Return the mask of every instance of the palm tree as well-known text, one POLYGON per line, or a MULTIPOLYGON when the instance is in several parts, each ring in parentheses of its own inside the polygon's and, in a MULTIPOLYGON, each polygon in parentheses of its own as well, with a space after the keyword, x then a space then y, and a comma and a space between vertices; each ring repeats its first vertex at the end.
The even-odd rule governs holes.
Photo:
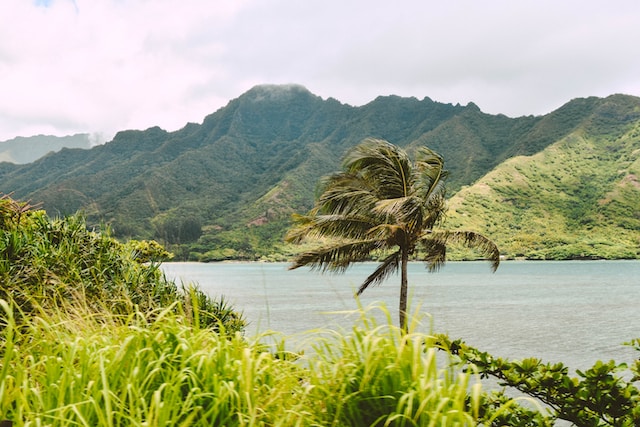
POLYGON ((306 215, 294 215, 294 224, 286 236, 287 242, 300 243, 306 239, 320 240, 321 245, 315 249, 299 254, 294 260, 289 269, 308 266, 325 271, 343 272, 353 263, 368 260, 373 252, 384 257, 376 269, 362 284, 357 291, 358 296, 372 284, 379 284, 400 268, 401 274, 401 287, 399 307, 399 325, 406 330, 407 290, 407 265, 410 258, 415 255, 425 262, 430 271, 435 271, 445 263, 447 246, 452 243, 460 243, 479 250, 491 260, 493 272, 499 266, 499 250, 492 241, 480 234, 468 231, 438 231, 433 228, 441 223, 446 212, 444 183, 447 173, 441 156, 426 147, 419 148, 413 163, 404 150, 384 140, 367 139, 347 153, 342 164, 343 170, 325 178, 322 184, 322 192, 312 210, 306 215))

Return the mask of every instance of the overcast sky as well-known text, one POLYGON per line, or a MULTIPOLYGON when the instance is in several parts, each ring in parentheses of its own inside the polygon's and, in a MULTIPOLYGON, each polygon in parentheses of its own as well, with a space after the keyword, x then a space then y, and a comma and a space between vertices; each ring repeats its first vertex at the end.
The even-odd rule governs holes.
POLYGON ((0 0, 0 140, 39 134, 67 135, 79 132, 102 133, 110 139, 117 130, 146 128, 157 125, 171 132, 190 122, 202 123, 202 119, 257 84, 300 84, 324 98, 332 97, 350 105, 362 105, 381 95, 396 94, 455 104, 476 103, 483 112, 512 116, 547 114, 574 98, 622 93, 640 96, 640 1, 480 0, 448 1, 412 0, 100 0, 0 0))

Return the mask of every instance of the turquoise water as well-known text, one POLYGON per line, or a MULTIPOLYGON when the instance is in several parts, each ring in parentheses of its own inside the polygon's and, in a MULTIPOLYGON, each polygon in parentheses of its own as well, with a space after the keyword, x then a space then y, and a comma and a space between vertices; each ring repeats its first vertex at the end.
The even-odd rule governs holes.
MULTIPOLYGON (((478 348, 498 356, 513 358, 538 357, 550 362, 563 362, 575 369, 589 368, 597 360, 630 361, 640 355, 621 343, 640 336, 640 261, 575 261, 552 262, 504 261, 496 273, 491 273, 488 262, 451 262, 438 272, 429 274, 421 263, 412 263, 409 268, 410 308, 428 316, 424 318, 421 328, 427 333, 433 324, 434 331, 449 333, 452 338, 461 338, 478 348)), ((359 307, 353 295, 358 286, 374 270, 376 263, 357 264, 344 274, 322 274, 305 269, 289 271, 285 263, 165 263, 163 268, 169 277, 188 282, 196 282, 211 296, 224 295, 249 321, 248 333, 273 330, 289 335, 317 328, 349 327, 358 317, 351 313, 359 307)), ((397 322, 397 309, 399 294, 399 276, 393 276, 380 286, 367 289, 360 299, 362 306, 383 303, 389 308, 393 322, 397 322)))

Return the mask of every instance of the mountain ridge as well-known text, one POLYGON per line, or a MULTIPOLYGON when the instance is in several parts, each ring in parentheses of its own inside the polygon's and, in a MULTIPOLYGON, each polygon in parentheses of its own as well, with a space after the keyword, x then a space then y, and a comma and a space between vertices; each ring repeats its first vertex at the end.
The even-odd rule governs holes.
POLYGON ((346 150, 368 137, 386 139, 411 151, 423 144, 443 155, 450 174, 449 187, 452 194, 475 183, 507 160, 521 156, 533 156, 578 131, 598 136, 598 132, 618 138, 637 122, 640 99, 627 95, 613 95, 606 98, 577 98, 545 116, 510 117, 483 113, 473 102, 464 106, 439 103, 427 98, 422 99, 382 96, 360 107, 349 106, 331 98, 324 100, 299 85, 271 86, 253 88, 206 117, 201 124, 189 123, 177 131, 169 132, 156 127, 118 132, 111 141, 88 150, 64 149, 25 165, 0 164, 1 192, 41 203, 52 215, 66 215, 81 209, 91 223, 108 223, 118 237, 153 238, 167 243, 185 259, 205 260, 233 257, 253 259, 266 256, 281 246, 282 233, 292 212, 303 212, 311 206, 319 178, 338 169, 340 160, 346 150))
POLYGON ((64 148, 79 148, 88 149, 94 145, 92 135, 85 133, 80 133, 72 135, 64 136, 60 137, 51 135, 43 135, 43 134, 26 137, 19 136, 5 141, 0 141, 0 162, 6 162, 16 164, 23 164, 30 163, 45 155, 50 152, 57 152, 64 148))

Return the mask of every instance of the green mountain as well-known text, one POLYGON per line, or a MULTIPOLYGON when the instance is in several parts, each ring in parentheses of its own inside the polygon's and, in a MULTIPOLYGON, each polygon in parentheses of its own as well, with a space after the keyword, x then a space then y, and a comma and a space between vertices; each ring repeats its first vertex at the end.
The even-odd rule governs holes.
POLYGON ((0 162, 7 162, 19 164, 29 163, 34 161, 50 152, 56 152, 64 148, 81 148, 88 149, 92 146, 89 134, 75 134, 75 135, 59 137, 48 135, 40 135, 28 137, 18 137, 4 141, 0 141, 0 162))
POLYGON ((597 258, 637 258, 640 254, 640 102, 636 97, 614 96, 604 100, 592 99, 581 101, 590 112, 571 132, 535 154, 510 158, 471 186, 463 188, 450 201, 449 226, 465 228, 484 233, 499 242, 502 252, 510 257, 536 259, 597 258))
MULTIPOLYGON (((333 99, 323 100, 299 85, 255 87, 204 119, 203 124, 189 124, 174 133, 155 128, 119 132, 112 141, 89 150, 64 149, 26 165, 0 164, 0 191, 42 205, 49 213, 63 215, 82 210, 90 223, 110 223, 116 236, 155 239, 168 244, 180 257, 201 260, 236 257, 253 259, 284 251, 281 241, 291 213, 305 211, 312 205, 318 179, 338 168, 343 152, 367 137, 382 138, 409 149, 425 144, 444 156, 450 173, 449 188, 452 195, 460 189, 470 200, 483 192, 489 178, 513 162, 536 157, 579 135, 588 135, 594 143, 606 140, 618 157, 604 149, 600 159, 588 159, 599 169, 623 170, 623 155, 638 137, 631 136, 639 118, 640 99, 622 95, 574 100, 546 116, 513 118, 482 113, 474 103, 464 106, 393 96, 380 97, 361 107, 350 106, 333 99)), ((638 219, 637 194, 623 186, 609 212, 618 223, 623 212, 630 228, 638 219), (627 214, 635 211, 635 220, 627 214)), ((581 216, 571 204, 553 206, 561 218, 581 216)), ((450 223, 484 227, 483 221, 470 222, 452 212, 450 223)), ((589 185, 584 188, 566 179, 567 190, 589 192, 589 185)), ((582 232, 579 218, 567 233, 582 232)), ((514 201, 513 205, 528 211, 527 203, 514 201)), ((502 230, 494 237, 500 245, 503 234, 502 230)), ((458 203, 458 195, 451 200, 454 207, 458 203)), ((587 165, 587 158, 574 161, 587 165)), ((497 208, 506 206, 497 199, 497 208)), ((546 179, 541 174, 530 179, 546 179)))

